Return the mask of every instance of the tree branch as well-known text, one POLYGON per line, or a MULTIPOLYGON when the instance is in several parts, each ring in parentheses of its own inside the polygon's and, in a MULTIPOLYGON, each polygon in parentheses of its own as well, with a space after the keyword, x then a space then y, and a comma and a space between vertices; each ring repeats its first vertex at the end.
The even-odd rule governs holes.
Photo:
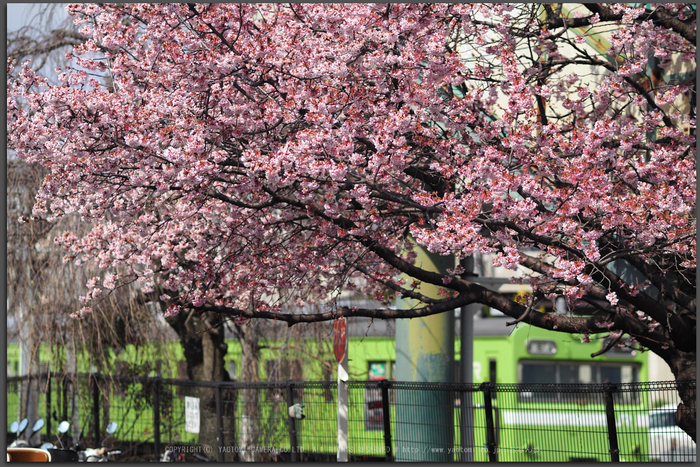
MULTIPOLYGON (((696 44, 696 30, 691 26, 682 22, 671 15, 664 7, 653 5, 653 10, 648 10, 636 19, 639 21, 651 20, 657 23, 663 23, 664 27, 672 30, 677 33, 687 41, 694 45, 696 44)), ((584 6, 590 11, 599 15, 601 21, 618 21, 623 18, 623 14, 614 14, 605 4, 591 3, 584 3, 584 6)), ((585 19, 589 18, 579 18, 578 20, 585 19)))

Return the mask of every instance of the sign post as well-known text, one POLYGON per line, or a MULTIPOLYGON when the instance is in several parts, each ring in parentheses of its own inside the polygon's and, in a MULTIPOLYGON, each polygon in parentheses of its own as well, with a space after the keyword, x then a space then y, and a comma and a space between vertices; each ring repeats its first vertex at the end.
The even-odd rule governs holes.
POLYGON ((195 434, 200 432, 200 415, 199 398, 185 396, 185 431, 191 433, 195 433, 195 434))
POLYGON ((337 439, 338 443, 337 462, 348 462, 348 366, 347 343, 346 320, 345 316, 334 321, 333 330, 333 348, 335 357, 338 364, 338 382, 337 386, 338 404, 337 439))

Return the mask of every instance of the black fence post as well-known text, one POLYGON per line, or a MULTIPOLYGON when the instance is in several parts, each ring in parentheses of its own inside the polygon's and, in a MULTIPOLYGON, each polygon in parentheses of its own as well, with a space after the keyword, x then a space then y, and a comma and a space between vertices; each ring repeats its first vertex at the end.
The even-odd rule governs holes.
MULTIPOLYGON (((296 422, 294 417, 288 415, 289 431, 290 442, 291 462, 298 462, 297 441, 296 422)), ((287 383, 287 404, 288 408, 293 406, 294 402, 293 391, 293 384, 290 380, 287 383)))
POLYGON ((390 406, 389 391, 390 380, 383 380, 379 383, 381 390, 382 400, 383 420, 385 451, 385 458, 386 462, 391 462, 393 457, 392 448, 392 440, 390 420, 390 406))
POLYGON ((484 396, 485 407, 486 429, 487 449, 489 457, 489 462, 498 462, 498 458, 495 434, 495 429, 492 406, 492 400, 491 396, 493 389, 493 383, 489 382, 483 382, 480 387, 484 396))
POLYGON ((474 409, 473 404, 474 396, 473 392, 475 388, 473 383, 463 383, 463 388, 460 392, 460 412, 459 424, 460 432, 460 462, 473 462, 474 446, 474 409))
POLYGON ((50 435, 52 434, 51 427, 51 374, 47 374, 47 380, 46 403, 46 433, 50 435))
POLYGON ((99 410, 100 406, 99 401, 99 392, 98 377, 94 372, 91 376, 91 380, 93 385, 93 403, 92 412, 94 424, 94 440, 93 445, 99 445, 101 433, 100 426, 100 421, 99 410))
POLYGON ((61 380, 61 392, 62 400, 61 398, 62 406, 62 416, 61 420, 67 420, 68 418, 68 382, 67 384, 68 374, 64 373, 61 380))
POLYGON ((222 391, 221 385, 217 383, 216 390, 216 405, 217 427, 218 462, 224 462, 224 445, 223 414, 222 391))
POLYGON ((619 453, 619 448, 616 430, 616 426, 614 408, 613 393, 618 391, 618 385, 608 382, 604 384, 605 406, 608 431, 608 435, 610 448, 611 462, 620 462, 619 453))
POLYGON ((160 403, 161 381, 159 377, 153 378, 153 405, 152 403, 153 411, 153 417, 154 449, 154 456, 156 461, 160 461, 160 452, 161 448, 160 443, 160 427, 161 423, 160 418, 160 403))

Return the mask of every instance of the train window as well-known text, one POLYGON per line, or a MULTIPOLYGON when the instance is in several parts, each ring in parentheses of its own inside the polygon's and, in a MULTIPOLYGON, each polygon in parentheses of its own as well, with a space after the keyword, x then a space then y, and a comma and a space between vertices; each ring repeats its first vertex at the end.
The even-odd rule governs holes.
POLYGON ((619 367, 605 367, 601 369, 601 376, 602 382, 606 382, 619 383, 621 382, 620 369, 619 367))
POLYGON ((638 371, 636 367, 632 365, 601 365, 600 369, 601 371, 600 382, 622 383, 637 382, 638 380, 638 371))
POLYGON ((659 411, 656 413, 651 413, 649 419, 649 428, 672 427, 676 427, 675 418, 675 412, 671 411, 659 411))
POLYGON ((579 383, 579 365, 560 365, 559 371, 560 373, 560 382, 567 384, 574 384, 579 383))
MULTIPOLYGON (((636 365, 628 364, 604 363, 586 363, 555 361, 544 362, 539 360, 538 362, 520 362, 518 366, 518 382, 522 384, 541 383, 581 384, 610 382, 615 383, 639 382, 639 369, 636 365)), ((538 395, 538 397, 550 400, 562 400, 561 395, 553 392, 538 395)), ((520 393, 520 400, 532 400, 532 393, 525 391, 520 393)))
POLYGON ((556 364, 548 363, 522 363, 520 366, 519 382, 527 384, 530 383, 558 383, 557 379, 556 364))
POLYGON ((621 383, 637 382, 639 377, 637 366, 629 364, 599 363, 593 364, 564 362, 520 362, 519 367, 519 383, 565 383, 569 384, 584 383, 602 383, 606 382, 621 383))

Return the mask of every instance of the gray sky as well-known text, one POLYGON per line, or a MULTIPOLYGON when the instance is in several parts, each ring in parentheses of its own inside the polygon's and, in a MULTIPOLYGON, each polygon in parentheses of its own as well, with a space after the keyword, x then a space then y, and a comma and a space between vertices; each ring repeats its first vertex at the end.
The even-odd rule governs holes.
MULTIPOLYGON (((38 11, 41 4, 31 3, 7 3, 7 32, 16 30, 25 25, 29 22, 34 14, 38 11)), ((57 9, 57 13, 61 12, 61 18, 54 18, 54 23, 59 22, 68 16, 63 9, 57 9)))
POLYGON ((11 31, 16 30, 28 22, 29 18, 29 9, 28 7, 32 4, 27 4, 7 3, 7 31, 11 31))

